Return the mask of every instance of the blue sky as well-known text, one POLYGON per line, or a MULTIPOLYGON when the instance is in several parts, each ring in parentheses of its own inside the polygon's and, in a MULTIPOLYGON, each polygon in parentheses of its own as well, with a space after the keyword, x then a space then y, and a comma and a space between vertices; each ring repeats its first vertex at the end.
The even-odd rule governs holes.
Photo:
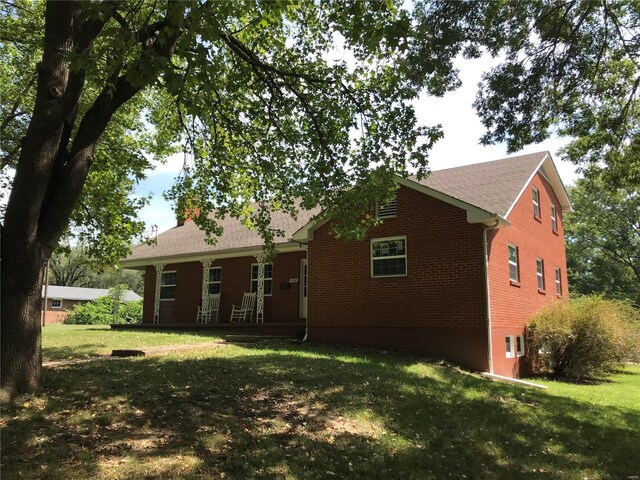
MULTIPOLYGON (((506 145, 481 146, 478 141, 485 130, 473 109, 472 105, 482 73, 490 67, 492 62, 483 57, 475 60, 461 60, 457 62, 463 86, 455 91, 447 94, 443 98, 422 97, 415 102, 416 111, 421 124, 426 125, 442 124, 445 136, 435 146, 431 152, 430 168, 435 170, 507 157, 506 145)), ((154 194, 151 204, 142 210, 140 216, 147 224, 149 231, 152 225, 157 225, 160 233, 176 225, 176 220, 171 204, 162 198, 162 193, 170 188, 183 166, 183 154, 172 156, 165 165, 160 165, 156 170, 147 172, 148 178, 139 184, 136 190, 137 195, 154 194)), ((529 153, 548 150, 553 156, 561 177, 566 184, 574 183, 577 177, 574 165, 559 160, 555 154, 569 140, 558 138, 552 138, 542 143, 528 146, 516 154, 529 153)))

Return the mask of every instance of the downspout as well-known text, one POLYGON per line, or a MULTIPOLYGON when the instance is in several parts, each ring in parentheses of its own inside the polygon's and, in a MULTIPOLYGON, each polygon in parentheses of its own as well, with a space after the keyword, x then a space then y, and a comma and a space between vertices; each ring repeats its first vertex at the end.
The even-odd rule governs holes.
POLYGON ((493 374, 494 371, 493 366, 492 343, 492 334, 490 296, 488 259, 488 252, 487 231, 495 229, 499 223, 499 219, 496 220, 495 224, 491 226, 485 226, 483 229, 483 246, 485 282, 485 292, 486 314, 487 327, 488 349, 488 357, 489 373, 493 374))

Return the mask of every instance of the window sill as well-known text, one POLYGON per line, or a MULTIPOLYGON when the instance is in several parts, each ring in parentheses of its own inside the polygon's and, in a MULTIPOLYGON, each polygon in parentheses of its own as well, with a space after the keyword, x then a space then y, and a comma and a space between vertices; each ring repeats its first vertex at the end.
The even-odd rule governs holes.
POLYGON ((565 297, 562 295, 557 295, 555 296, 559 299, 563 299, 565 297))
POLYGON ((541 294, 546 295, 546 291, 543 289, 538 288, 538 293, 541 294))
POLYGON ((521 286, 519 282, 518 281, 510 280, 510 285, 516 287, 520 288, 521 286))
POLYGON ((557 230, 552 230, 552 233, 557 236, 559 236, 559 234, 557 230))
POLYGON ((537 222, 542 223, 541 218, 542 217, 538 216, 534 215, 534 218, 537 222))

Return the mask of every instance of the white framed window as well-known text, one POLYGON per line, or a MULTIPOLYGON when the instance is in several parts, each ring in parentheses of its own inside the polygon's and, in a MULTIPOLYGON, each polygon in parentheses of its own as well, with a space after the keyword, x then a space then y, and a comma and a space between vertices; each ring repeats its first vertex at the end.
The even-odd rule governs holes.
POLYGON ((61 309, 62 307, 63 302, 62 299, 52 299, 51 302, 51 308, 57 309, 61 309))
POLYGON ((543 291, 545 290, 544 267, 544 260, 540 258, 536 258, 536 267, 537 285, 539 290, 543 291))
POLYGON ((407 276, 407 270, 406 237, 393 237, 374 239, 371 240, 371 277, 384 277, 407 276))
POLYGON ((519 335, 517 336, 516 337, 516 353, 518 357, 520 357, 524 356, 525 352, 524 336, 523 335, 519 335))
POLYGON ((397 198, 394 194, 393 198, 386 202, 382 202, 378 201, 375 202, 375 208, 376 218, 380 219, 385 218, 392 218, 396 217, 397 213, 397 198))
POLYGON ((532 190, 533 210, 535 218, 540 219, 540 207, 539 190, 535 187, 533 187, 532 190))
MULTIPOLYGON (((273 268, 272 263, 264 263, 264 295, 269 297, 272 293, 272 288, 273 268)), ((258 289, 258 266, 260 266, 256 263, 251 265, 251 292, 256 293, 258 289)))
POLYGON ((551 222, 552 230, 554 233, 558 231, 557 215, 557 211, 556 206, 552 204, 551 207, 551 222))
POLYGON ((161 271, 160 294, 160 300, 175 300, 176 286, 176 271, 161 271))
POLYGON ((515 355, 515 345, 514 336, 512 335, 507 335, 506 337, 505 335, 505 340, 506 358, 513 358, 515 355))
POLYGON ((208 273, 208 293, 211 295, 219 295, 221 291, 221 267, 210 267, 208 273))
POLYGON ((561 270, 558 266, 555 269, 555 281, 556 293, 558 296, 562 296, 562 287, 561 274, 561 270))
POLYGON ((508 248, 509 277, 512 282, 519 282, 518 251, 518 247, 509 243, 508 248))

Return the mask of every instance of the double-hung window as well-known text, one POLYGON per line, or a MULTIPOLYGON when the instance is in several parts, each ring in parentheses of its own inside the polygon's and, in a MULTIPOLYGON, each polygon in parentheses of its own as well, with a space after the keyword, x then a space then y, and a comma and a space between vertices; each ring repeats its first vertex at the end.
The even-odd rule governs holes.
POLYGON ((382 277, 407 276, 407 266, 406 237, 394 237, 390 238, 371 239, 371 273, 372 277, 382 277))
MULTIPOLYGON (((273 268, 272 263, 264 263, 264 295, 272 295, 272 288, 273 268)), ((259 274, 258 269, 259 265, 257 264, 252 264, 251 271, 251 292, 255 294, 258 290, 258 282, 259 274)))
POLYGON ((221 291, 221 267, 210 267, 208 273, 208 293, 211 295, 219 295, 221 291))
POLYGON ((62 307, 62 299, 52 299, 51 302, 51 308, 57 309, 61 309, 62 307))
POLYGON ((536 258, 536 268, 537 284, 538 288, 541 292, 545 290, 544 267, 544 260, 540 258, 536 258))
POLYGON ((514 245, 509 244, 508 247, 509 274, 509 277, 512 282, 519 282, 518 256, 518 247, 514 245))
POLYGON ((555 205, 551 205, 551 220, 552 232, 557 233, 558 229, 557 216, 557 210, 555 205))
POLYGON ((160 300, 174 300, 176 291, 176 271, 168 271, 166 272, 161 272, 160 293, 160 300))
POLYGON ((539 191, 537 188, 533 187, 532 189, 533 209, 534 216, 536 219, 540 219, 540 206, 539 191))
POLYGON ((561 273, 561 269, 558 267, 556 267, 555 272, 555 282, 556 292, 557 296, 562 296, 562 290, 561 273))

